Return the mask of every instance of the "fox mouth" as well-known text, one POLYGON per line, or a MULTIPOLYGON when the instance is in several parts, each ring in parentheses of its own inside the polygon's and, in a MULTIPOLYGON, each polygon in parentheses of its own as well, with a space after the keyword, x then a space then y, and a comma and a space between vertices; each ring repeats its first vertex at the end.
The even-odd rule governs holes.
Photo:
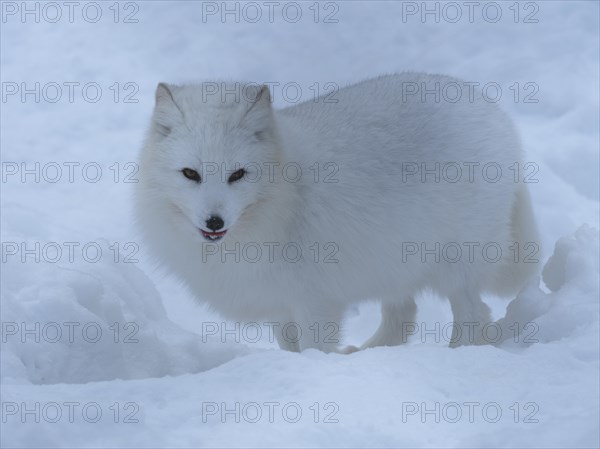
POLYGON ((199 229, 202 234, 204 238, 210 241, 217 241, 221 239, 227 232, 227 230, 216 232, 212 232, 206 231, 200 228, 199 229))

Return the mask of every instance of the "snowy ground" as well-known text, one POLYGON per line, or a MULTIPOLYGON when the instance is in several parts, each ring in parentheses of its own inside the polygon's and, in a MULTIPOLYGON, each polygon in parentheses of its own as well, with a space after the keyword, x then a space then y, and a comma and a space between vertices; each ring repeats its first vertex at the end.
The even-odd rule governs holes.
MULTIPOLYGON (((598 260, 599 172, 599 7, 597 2, 476 2, 470 18, 468 2, 439 5, 439 24, 434 14, 420 15, 422 8, 435 9, 435 2, 371 2, 277 3, 270 24, 268 3, 239 4, 239 21, 233 13, 220 18, 221 2, 78 2, 70 14, 68 3, 2 2, 1 40, 2 258, 1 447, 390 447, 599 447, 599 267, 598 260), (341 86, 373 75, 406 70, 436 72, 502 88, 499 102, 517 122, 530 160, 540 169, 530 187, 545 249, 545 285, 535 280, 512 301, 488 298, 507 340, 499 345, 451 349, 420 330, 407 346, 373 349, 346 356, 309 351, 299 354, 280 351, 265 336, 254 344, 241 327, 239 343, 232 335, 209 335, 223 320, 194 303, 183 288, 148 265, 131 220, 133 165, 150 115, 157 81, 179 82, 219 78, 274 82, 275 106, 289 105, 295 91, 281 88, 288 83, 299 83, 304 101, 331 84, 341 86), (526 328, 514 337, 515 321, 526 328), (263 18, 253 24, 258 4, 263 18), (33 172, 23 176, 23 164, 33 172), (293 23, 299 6, 302 16, 293 23), (23 8, 38 12, 24 15, 23 8)), ((377 327, 378 308, 367 302, 349 315, 345 342, 358 344, 377 327)), ((431 328, 450 319, 447 303, 424 297, 417 321, 431 328)))

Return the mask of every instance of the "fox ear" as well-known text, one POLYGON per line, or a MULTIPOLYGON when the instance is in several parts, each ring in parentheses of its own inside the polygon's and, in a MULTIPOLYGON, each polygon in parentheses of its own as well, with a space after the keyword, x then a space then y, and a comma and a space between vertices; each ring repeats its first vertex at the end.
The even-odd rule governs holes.
POLYGON ((246 97, 249 104, 242 118, 241 123, 250 128, 256 130, 254 134, 257 139, 261 141, 268 140, 272 137, 272 130, 270 125, 273 117, 272 112, 270 91, 267 85, 247 85, 246 97))
POLYGON ((272 113, 270 92, 268 86, 264 85, 248 85, 246 88, 245 97, 248 105, 242 118, 242 122, 247 121, 263 121, 268 120, 272 113))
POLYGON ((155 95, 156 105, 157 106, 161 104, 171 103, 175 104, 175 102, 169 85, 165 83, 161 82, 157 86, 155 95))
POLYGON ((169 135, 174 124, 181 120, 183 115, 173 96, 173 90, 177 86, 171 86, 162 82, 158 84, 155 95, 154 128, 158 133, 164 137, 169 135))
POLYGON ((270 91, 267 85, 263 85, 256 89, 258 90, 258 91, 255 98, 255 103, 265 103, 270 104, 271 102, 271 98, 270 91))

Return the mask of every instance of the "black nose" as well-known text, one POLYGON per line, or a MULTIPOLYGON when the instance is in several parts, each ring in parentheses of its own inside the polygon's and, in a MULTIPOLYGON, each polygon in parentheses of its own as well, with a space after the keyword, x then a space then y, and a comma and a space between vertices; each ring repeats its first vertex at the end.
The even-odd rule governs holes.
POLYGON ((217 231, 222 228, 223 228, 224 224, 224 223, 223 219, 219 216, 211 216, 206 222, 206 226, 211 230, 213 231, 217 231))

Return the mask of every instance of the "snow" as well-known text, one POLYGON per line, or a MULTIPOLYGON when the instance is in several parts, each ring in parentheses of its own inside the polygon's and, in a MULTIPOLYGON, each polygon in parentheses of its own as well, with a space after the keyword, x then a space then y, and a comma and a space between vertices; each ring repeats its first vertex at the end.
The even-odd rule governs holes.
MULTIPOLYGON (((78 5, 70 23, 68 6, 61 2, 62 18, 52 24, 53 11, 39 2, 40 18, 9 13, 22 2, 2 2, 1 45, 2 255, 1 442, 2 447, 599 447, 599 127, 599 7, 597 2, 520 2, 518 24, 514 20, 514 2, 501 2, 502 19, 495 23, 483 19, 479 5, 470 23, 466 3, 457 1, 464 15, 454 24, 449 8, 439 22, 406 13, 422 2, 321 2, 316 24, 313 3, 300 3, 303 16, 296 24, 284 19, 278 6, 271 24, 262 1, 263 19, 256 23, 201 15, 222 2, 120 2, 118 23, 114 23, 114 3, 99 3, 103 15, 96 24, 85 20, 78 5), (150 116, 156 83, 227 79, 279 82, 274 88, 276 107, 286 106, 282 84, 294 82, 302 86, 302 100, 311 99, 317 82, 321 93, 329 82, 342 86, 371 76, 407 69, 447 74, 481 84, 498 83, 503 91, 499 103, 518 125, 529 158, 539 169, 530 188, 544 246, 542 280, 534 279, 513 299, 487 298, 503 336, 493 345, 449 349, 425 331, 450 320, 448 303, 426 296, 419 301, 418 330, 406 346, 372 349, 348 355, 326 354, 312 350, 298 354, 280 351, 264 332, 259 342, 213 331, 236 328, 194 301, 184 288, 149 264, 131 217, 131 201, 136 157, 150 116), (97 82, 103 93, 97 102, 85 101, 80 87, 97 82), (22 88, 32 89, 40 82, 38 102, 32 93, 21 99, 22 88), (30 174, 21 182, 21 163, 40 175, 30 174), (53 104, 56 85, 62 88, 62 96, 53 104), (68 83, 78 83, 70 102, 68 83), (331 12, 339 23, 323 23, 331 12), (538 23, 523 23, 531 12, 538 23), (122 22, 132 12, 137 23, 122 22), (535 104, 523 99, 534 92, 535 104)), ((378 305, 368 302, 349 312, 345 343, 360 344, 378 326, 378 305)), ((86 18, 95 16, 91 5, 86 18)))

